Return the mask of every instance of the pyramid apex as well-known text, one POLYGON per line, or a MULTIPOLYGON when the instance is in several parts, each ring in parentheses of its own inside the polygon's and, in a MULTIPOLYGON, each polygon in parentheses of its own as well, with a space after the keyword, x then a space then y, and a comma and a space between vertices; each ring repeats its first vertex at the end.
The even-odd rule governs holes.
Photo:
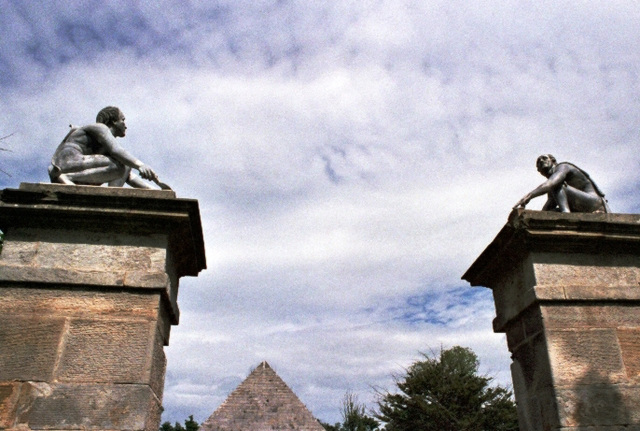
POLYGON ((267 369, 272 369, 268 363, 266 362, 268 361, 264 361, 258 366, 264 369, 266 368, 267 369))
POLYGON ((281 431, 294 429, 298 431, 324 431, 324 427, 314 418, 312 414, 287 385, 264 360, 248 376, 227 398, 201 426, 201 431, 281 431))

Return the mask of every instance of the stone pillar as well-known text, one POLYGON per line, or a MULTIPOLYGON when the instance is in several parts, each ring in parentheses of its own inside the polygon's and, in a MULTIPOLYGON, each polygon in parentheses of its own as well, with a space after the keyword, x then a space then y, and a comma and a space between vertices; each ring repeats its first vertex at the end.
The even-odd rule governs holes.
POLYGON ((519 209, 511 213, 508 223, 462 277, 474 285, 492 288, 496 307, 494 331, 505 333, 512 358, 512 375, 521 431, 540 430, 640 430, 640 215, 614 214, 567 214, 519 209))
POLYGON ((184 275, 196 276, 206 265, 198 204, 196 200, 179 199, 170 191, 43 184, 22 184, 19 189, 0 190, 0 228, 5 234, 0 260, 0 429, 42 429, 141 430, 158 431, 166 362, 163 347, 168 344, 171 325, 178 324, 179 312, 177 304, 178 281, 184 275))

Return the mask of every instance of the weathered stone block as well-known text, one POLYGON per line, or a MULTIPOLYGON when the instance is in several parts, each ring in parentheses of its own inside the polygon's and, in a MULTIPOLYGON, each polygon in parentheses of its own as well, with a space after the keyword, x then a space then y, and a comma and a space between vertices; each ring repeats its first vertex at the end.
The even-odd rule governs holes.
POLYGON ((534 253, 534 268, 536 285, 545 285, 577 286, 592 287, 638 287, 640 280, 640 260, 639 256, 620 254, 612 255, 577 253, 542 253, 534 253))
POLYGON ((605 305, 600 302, 581 303, 573 302, 565 302, 550 306, 544 305, 540 307, 546 329, 598 328, 640 327, 640 308, 632 303, 619 302, 611 303, 605 305))
POLYGON ((615 329, 585 329, 579 328, 569 330, 555 331, 548 331, 546 335, 554 383, 561 386, 575 384, 585 385, 592 384, 608 384, 624 382, 626 378, 615 329))
POLYGON ((11 231, 11 241, 8 241, 0 259, 6 263, 42 267, 75 269, 96 271, 105 270, 121 271, 130 270, 165 271, 167 235, 147 235, 143 237, 115 232, 102 233, 98 232, 57 229, 33 229, 17 228, 11 231))
POLYGON ((559 300, 566 299, 566 295, 565 290, 563 286, 558 286, 554 285, 548 286, 538 285, 534 287, 535 297, 539 300, 559 300))
POLYGON ((506 329, 503 328, 507 336, 507 342, 509 350, 513 351, 519 348, 527 339, 525 329, 523 323, 519 321, 516 321, 506 327, 506 329))
POLYGON ((565 289, 566 300, 597 300, 604 297, 620 300, 640 300, 640 286, 630 286, 626 285, 620 286, 604 286, 566 286, 565 289))
POLYGON ((15 240, 13 240, 3 245, 2 253, 0 253, 0 262, 9 265, 19 265, 17 266, 31 265, 37 253, 38 243, 34 242, 15 240))
POLYGON ((14 286, 3 286, 1 291, 0 298, 0 313, 4 316, 11 314, 23 316, 79 318, 86 317, 112 318, 116 319, 127 318, 157 320, 161 307, 161 294, 141 293, 129 290, 107 291, 95 289, 75 290, 64 289, 60 287, 42 288, 25 288, 14 286))
POLYGON ((503 328, 507 334, 507 341, 510 352, 518 349, 521 344, 527 342, 533 342, 530 337, 535 337, 543 331, 543 324, 540 310, 536 307, 530 307, 520 315, 520 318, 512 322, 505 328, 503 328))
POLYGON ((167 362, 163 347, 163 340, 162 335, 158 332, 156 335, 153 347, 153 352, 151 360, 151 364, 149 374, 149 380, 151 387, 158 399, 162 400, 163 395, 165 371, 167 362))
POLYGON ((530 338, 516 349, 512 353, 513 362, 517 364, 522 373, 518 380, 523 381, 525 385, 524 391, 530 394, 534 393, 541 388, 552 387, 552 382, 548 351, 543 333, 538 335, 530 338))
POLYGON ((160 272, 142 271, 127 271, 125 274, 123 283, 125 286, 147 288, 163 288, 170 289, 170 283, 169 276, 164 271, 160 272))
POLYGON ((60 345, 65 323, 64 319, 59 318, 55 319, 47 318, 11 316, 4 314, 2 317, 3 321, 0 325, 0 381, 23 380, 37 380, 46 381, 52 378, 59 345, 60 345))
POLYGON ((15 421, 16 405, 19 397, 21 384, 16 382, 10 383, 0 383, 0 429, 4 429, 13 427, 15 421))
POLYGON ((162 408, 159 401, 147 385, 82 385, 35 383, 25 383, 21 391, 20 407, 16 419, 16 426, 28 426, 28 429, 56 429, 60 430, 81 429, 106 430, 142 430, 157 431, 162 408))
POLYGON ((89 271, 70 270, 62 268, 49 268, 27 267, 3 265, 0 261, 0 281, 15 282, 34 282, 52 284, 100 285, 122 287, 124 283, 124 272, 105 272, 101 271, 97 272, 89 271))
POLYGON ((493 294, 497 315, 495 324, 497 325, 496 330, 502 331, 505 324, 519 314, 521 311, 529 306, 535 298, 533 290, 534 285, 533 272, 522 262, 517 262, 510 266, 508 270, 501 274, 492 275, 496 280, 496 286, 493 290, 493 294))
POLYGON ((155 323, 146 321, 118 321, 72 320, 65 338, 65 344, 58 369, 55 377, 62 382, 78 381, 85 382, 148 383, 148 363, 154 338, 155 323))
POLYGON ((555 404, 553 390, 549 360, 544 336, 541 332, 531 337, 512 351, 513 362, 511 368, 515 394, 517 401, 518 413, 521 429, 529 431, 545 431, 558 424, 557 408, 555 404))
POLYGON ((522 323, 525 329, 525 333, 527 338, 535 336, 541 333, 544 329, 544 324, 540 310, 536 307, 530 307, 521 314, 522 323))
POLYGON ((640 388, 613 384, 591 385, 582 385, 577 382, 575 386, 556 388, 556 396, 558 400, 560 422, 563 427, 602 426, 614 426, 628 424, 640 425, 640 412, 637 407, 640 403, 640 388))
POLYGON ((627 377, 631 380, 636 380, 640 379, 640 328, 619 328, 617 331, 618 338, 623 361, 627 377))

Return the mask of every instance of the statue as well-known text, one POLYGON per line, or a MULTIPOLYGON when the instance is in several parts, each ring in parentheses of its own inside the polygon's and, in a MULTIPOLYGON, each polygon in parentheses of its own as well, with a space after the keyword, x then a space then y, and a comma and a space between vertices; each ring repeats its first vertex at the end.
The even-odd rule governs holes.
POLYGON ((130 154, 114 138, 125 136, 126 131, 125 118, 118 107, 108 106, 98 113, 95 124, 72 128, 55 151, 48 171, 52 183, 59 183, 73 185, 101 185, 106 183, 110 186, 121 187, 126 183, 135 188, 154 189, 141 179, 153 181, 163 189, 171 189, 165 184, 160 182, 156 173, 149 167, 130 154), (131 168, 138 169, 140 176, 135 174, 131 168))
POLYGON ((610 212, 605 196, 585 171, 568 162, 557 163, 555 157, 549 154, 539 156, 536 162, 537 170, 548 180, 524 196, 513 208, 525 207, 531 199, 547 193, 548 198, 542 209, 544 211, 573 212, 610 212))

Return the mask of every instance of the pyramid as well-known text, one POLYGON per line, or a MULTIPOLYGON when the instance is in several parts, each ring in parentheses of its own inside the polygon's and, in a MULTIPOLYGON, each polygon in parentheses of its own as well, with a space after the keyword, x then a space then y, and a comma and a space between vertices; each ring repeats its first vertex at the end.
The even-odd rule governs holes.
POLYGON ((295 394, 266 362, 262 362, 229 396, 220 406, 201 426, 200 431, 278 431, 285 430, 308 431, 324 431, 324 429, 311 413, 295 394))

